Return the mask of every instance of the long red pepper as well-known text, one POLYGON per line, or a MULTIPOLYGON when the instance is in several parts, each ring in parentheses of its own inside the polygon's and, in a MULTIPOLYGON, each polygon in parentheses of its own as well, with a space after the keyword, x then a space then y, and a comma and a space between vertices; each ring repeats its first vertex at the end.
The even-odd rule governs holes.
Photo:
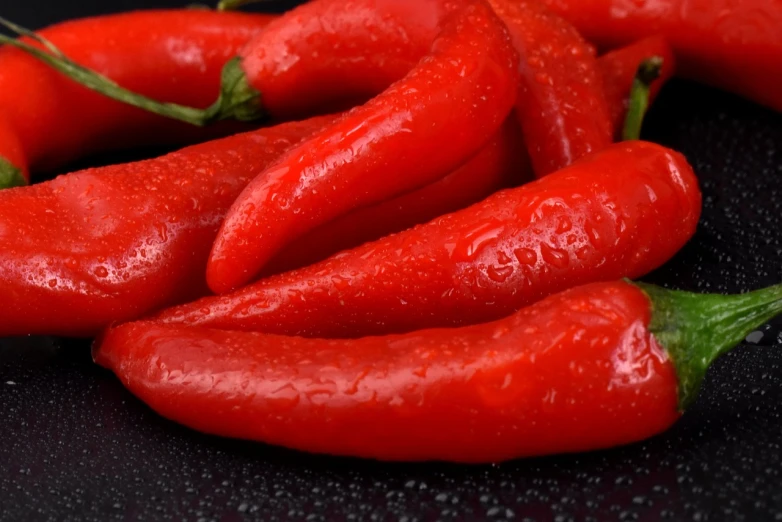
MULTIPOLYGON (((276 255, 264 271, 266 276, 301 267, 320 261, 338 252, 433 219, 444 214, 455 211, 481 200, 500 189, 518 185, 529 179, 531 170, 527 158, 520 154, 518 144, 522 142, 518 132, 511 122, 506 122, 504 132, 496 137, 482 152, 462 168, 447 177, 419 190, 374 206, 354 211, 314 230, 289 245, 276 255)), ((651 83, 647 98, 647 103, 656 96, 661 86, 673 75, 674 62, 670 48, 662 38, 650 38, 600 57, 599 63, 606 94, 617 134, 621 134, 627 112, 628 98, 638 66, 648 59, 661 58, 660 77, 651 83)))
POLYGON ((11 303, 0 316, 0 336, 39 334, 91 336, 112 322, 130 320, 168 305, 207 295, 204 271, 209 250, 226 210, 247 183, 268 164, 305 137, 333 121, 331 116, 311 121, 287 124, 198 145, 154 160, 87 170, 62 176, 51 181, 0 192, 0 302, 11 303))
MULTIPOLYGON (((213 247, 207 267, 207 280, 211 289, 218 293, 225 293, 253 279, 268 261, 287 244, 315 228, 353 210, 423 186, 442 177, 476 152, 499 127, 512 108, 516 93, 516 56, 502 23, 483 0, 463 0, 441 18, 441 31, 432 43, 431 52, 402 79, 364 105, 353 110, 340 121, 300 145, 250 183, 229 210, 213 247)), ((450 4, 444 0, 423 2, 439 9, 450 4)))
MULTIPOLYGON (((272 16, 214 12, 194 10, 145 11, 83 19, 56 25, 39 32, 77 63, 104 74, 124 87, 157 99, 200 107, 208 105, 219 91, 222 68, 230 58, 271 20, 272 16)), ((8 46, 0 49, 0 180, 7 186, 21 183, 20 173, 27 177, 29 170, 52 170, 86 154, 102 150, 154 144, 178 144, 224 133, 229 129, 205 132, 111 100, 76 84, 23 52, 8 46)))
POLYGON ((672 45, 681 64, 679 71, 684 75, 737 93, 782 112, 782 66, 782 0, 661 0, 633 2, 626 0, 545 0, 549 7, 571 22, 590 40, 605 46, 623 45, 644 36, 663 34, 672 45))
POLYGON ((643 142, 626 142, 584 159, 573 166, 519 188, 503 191, 473 206, 412 229, 342 253, 319 264, 263 280, 228 296, 207 298, 164 312, 158 319, 171 323, 320 337, 349 337, 406 331, 429 327, 467 324, 496 319, 538 299, 575 285, 621 277, 638 277, 661 265, 682 247, 695 231, 701 200, 695 176, 683 156, 661 146, 643 142))
POLYGON ((441 215, 459 210, 482 200, 501 189, 518 186, 532 178, 528 159, 523 150, 521 132, 515 119, 511 117, 505 123, 499 133, 472 159, 453 173, 425 187, 375 205, 358 209, 335 220, 319 227, 290 244, 272 259, 265 269, 266 276, 301 267, 323 260, 336 253, 431 220, 441 215))
POLYGON ((488 0, 508 28, 520 57, 519 68, 520 78, 516 113, 522 127, 536 175, 541 176, 568 166, 588 153, 601 150, 612 142, 612 127, 595 56, 595 49, 585 41, 572 26, 551 12, 537 0, 488 0))
POLYGON ((352 340, 323 340, 135 322, 110 330, 94 349, 95 361, 115 372, 129 389, 161 415, 202 432, 269 443, 310 452, 404 461, 439 460, 476 463, 502 461, 521 457, 600 449, 643 440, 669 428, 695 396, 708 366, 757 327, 782 311, 782 286, 738 296, 699 295, 622 282, 585 285, 552 296, 497 322, 457 329, 426 330, 403 335, 352 340))

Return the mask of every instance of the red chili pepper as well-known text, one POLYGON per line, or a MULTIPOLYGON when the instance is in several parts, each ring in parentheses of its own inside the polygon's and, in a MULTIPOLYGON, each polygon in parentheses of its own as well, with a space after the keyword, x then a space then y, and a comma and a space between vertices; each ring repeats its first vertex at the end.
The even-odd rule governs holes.
POLYGON ((228 296, 208 298, 164 312, 158 319, 171 323, 320 337, 349 337, 407 331, 428 327, 468 324, 497 319, 543 297, 577 284, 643 275, 667 261, 693 234, 699 217, 701 200, 696 178, 683 156, 658 145, 642 142, 629 142, 612 146, 568 168, 519 188, 503 191, 467 209, 437 219, 429 223, 334 256, 319 264, 263 280, 228 296))
POLYGON ((732 91, 782 112, 782 66, 782 0, 664 0, 633 2, 625 0, 545 0, 549 7, 571 22, 590 40, 604 46, 622 45, 642 37, 658 34, 664 35, 672 45, 681 64, 680 72, 686 76, 732 91))
MULTIPOLYGON (((502 23, 483 0, 464 0, 441 20, 441 31, 432 44, 432 51, 403 79, 366 104, 353 110, 343 119, 300 145, 248 185, 229 211, 217 237, 207 267, 207 280, 211 289, 218 293, 230 291, 254 278, 267 262, 287 244, 315 228, 351 211, 421 187, 442 177, 480 149, 500 126, 513 107, 516 91, 516 56, 502 23)), ((428 3, 435 7, 448 4, 447 0, 433 0, 428 3)))
POLYGON ((129 321, 164 307, 208 294, 204 274, 209 250, 226 210, 248 182, 271 162, 303 138, 333 121, 333 116, 305 122, 282 125, 194 146, 158 159, 76 172, 47 182, 0 192, 0 302, 11 303, 0 316, 0 336, 39 334, 90 336, 114 321, 129 321))
POLYGON ((612 142, 612 129, 594 50, 569 23, 550 12, 537 0, 488 0, 509 29, 520 58, 519 67, 520 79, 516 113, 523 129, 535 173, 541 176, 568 166, 585 155, 603 149, 612 142))
POLYGON ((471 160, 451 174, 421 189, 375 205, 359 209, 317 228, 289 245, 273 258, 264 271, 266 275, 275 274, 309 265, 327 258, 336 253, 431 220, 439 216, 465 208, 484 199, 499 190, 519 185, 531 179, 529 161, 521 146, 522 140, 520 129, 514 118, 509 118, 494 138, 471 160))
MULTIPOLYGON (((520 152, 518 145, 522 141, 517 127, 507 120, 502 132, 470 162, 447 177, 417 191, 371 207, 357 210, 316 229, 290 244, 274 257, 263 273, 267 276, 316 263, 336 253, 431 220, 439 216, 462 209, 487 197, 500 189, 519 185, 530 178, 529 159, 520 152)), ((651 38, 605 55, 599 61, 606 93, 615 123, 617 135, 621 133, 628 106, 628 98, 639 64, 656 57, 664 58, 659 68, 662 76, 650 85, 649 99, 655 97, 663 83, 672 76, 674 68, 670 49, 662 38, 651 38)))
POLYGON ((135 322, 110 330, 93 352, 96 362, 114 371, 129 389, 161 415, 202 432, 263 442, 311 452, 403 461, 439 460, 476 463, 502 461, 521 457, 601 449, 642 440, 668 429, 695 396, 708 366, 757 327, 782 311, 782 286, 738 296, 699 295, 622 282, 585 285, 552 296, 497 322, 457 329, 428 330, 396 336, 343 340, 323 340, 135 322))
MULTIPOLYGON (((106 75, 123 86, 157 99, 202 107, 211 102, 219 91, 221 69, 230 58, 271 20, 271 16, 212 12, 201 10, 173 10, 169 11, 144 11, 84 19, 57 25, 44 30, 40 34, 55 44, 75 62, 106 75)), ((52 170, 86 154, 103 150, 153 144, 178 144, 205 138, 204 132, 113 101, 79 86, 23 52, 7 46, 0 50, 0 110, 5 120, 0 126, 0 181, 6 181, 1 187, 20 183, 19 170, 28 177, 28 170, 52 170)), ((209 131, 208 136, 225 133, 233 127, 209 131)))
POLYGON ((637 69, 643 61, 655 57, 662 58, 662 65, 659 70, 659 78, 650 84, 649 101, 653 100, 658 94, 661 87, 673 76, 675 69, 675 60, 672 50, 666 40, 658 36, 645 39, 620 49, 605 54, 598 61, 606 98, 611 114, 614 132, 617 138, 621 133, 625 120, 629 103, 628 94, 631 90, 637 69))
POLYGON ((450 3, 438 0, 351 0, 349 5, 342 0, 317 0, 297 7, 269 25, 265 31, 241 50, 241 69, 254 91, 261 94, 260 104, 275 119, 298 118, 316 112, 349 108, 367 101, 407 75, 416 64, 431 51, 433 40, 438 36, 447 13, 466 3, 460 0, 450 3))

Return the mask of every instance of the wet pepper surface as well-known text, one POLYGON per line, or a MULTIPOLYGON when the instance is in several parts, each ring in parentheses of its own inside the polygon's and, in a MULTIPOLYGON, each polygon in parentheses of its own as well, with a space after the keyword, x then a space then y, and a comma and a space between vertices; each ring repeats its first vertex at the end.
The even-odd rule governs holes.
MULTIPOLYGON (((676 460, 683 465, 677 468, 680 471, 670 471, 669 476, 683 479, 678 481, 679 486, 675 486, 671 488, 666 487, 664 479, 660 484, 655 483, 655 487, 650 489, 651 493, 647 496, 643 495, 637 497, 638 501, 633 497, 633 506, 644 506, 642 507, 630 507, 625 510, 621 509, 620 498, 612 494, 618 488, 605 487, 592 487, 588 485, 591 483, 582 484, 578 490, 573 490, 573 495, 569 497, 567 501, 557 502, 550 497, 551 491, 561 491, 561 489, 557 489, 557 485, 550 485, 546 487, 545 491, 537 485, 543 483, 536 478, 527 480, 516 474, 516 481, 512 484, 508 483, 508 473, 519 472, 518 468, 513 466, 494 473, 480 471, 478 473, 483 475, 483 480, 479 481, 484 485, 497 486, 496 493, 488 494, 484 505, 483 495, 480 499, 475 500, 474 506, 459 498, 460 486, 450 487, 444 482, 441 485, 437 478, 438 471, 433 469, 430 476, 434 479, 427 482, 426 478, 417 481, 413 479, 413 486, 408 487, 409 481, 404 484, 400 482, 399 491, 406 491, 404 488, 412 488, 423 483, 426 487, 418 490, 428 490, 432 492, 424 494, 418 493, 409 495, 416 499, 420 499, 424 502, 419 507, 430 510, 434 513, 439 513, 440 515, 447 516, 448 507, 441 511, 439 506, 444 502, 452 501, 450 505, 459 507, 450 508, 452 511, 459 510, 463 512, 478 514, 479 516, 492 517, 500 515, 510 517, 516 514, 512 507, 507 507, 514 497, 514 493, 510 493, 510 489, 514 490, 517 488, 512 486, 524 487, 526 481, 527 488, 525 493, 519 495, 516 501, 520 501, 524 500, 531 501, 535 506, 533 510, 538 516, 544 516, 567 513, 568 511, 577 512, 583 512, 601 514, 601 520, 615 515, 618 518, 626 518, 634 514, 654 512, 655 513, 661 512, 665 515, 669 515, 677 509, 675 504, 670 500, 671 496, 679 498, 697 499, 699 494, 703 494, 704 490, 704 484, 695 485, 690 488, 687 484, 692 483, 693 477, 699 474, 689 472, 692 461, 688 464, 688 461, 676 460), (591 493, 595 493, 593 497, 588 501, 585 506, 578 504, 578 499, 582 499, 591 493), (444 486, 444 489, 438 488, 434 491, 432 491, 432 485, 433 481, 436 485, 444 486), (680 495, 671 495, 667 494, 674 488, 680 495), (655 497, 661 493, 667 497, 665 500, 655 497), (607 494, 616 504, 609 504, 610 501, 605 499, 607 494), (491 503, 491 507, 484 509, 483 506, 491 503), (620 508, 614 509, 617 504, 620 508), (605 509, 605 513, 602 512, 601 509, 605 509), (445 491, 442 489, 450 490, 452 491, 445 491), (576 506, 573 501, 575 499, 576 506)), ((729 508, 730 512, 742 511, 759 516, 773 515, 773 499, 769 502, 759 502, 765 507, 758 507, 758 503, 741 496, 737 495, 729 508)), ((714 509, 713 504, 711 508, 700 509, 699 506, 706 506, 695 501, 696 502, 688 502, 687 505, 681 508, 681 512, 689 516, 698 517, 702 518, 709 515, 709 509, 714 509)), ((752 238, 763 240, 761 232, 754 231, 750 230, 747 234, 742 229, 741 238, 736 241, 736 244, 750 246, 749 251, 753 251, 752 248, 757 248, 752 238), (758 239, 757 234, 761 235, 758 239)), ((288 480, 284 477, 277 477, 282 488, 275 488, 276 491, 281 491, 284 493, 279 498, 285 498, 285 492, 299 492, 298 486, 303 483, 293 479, 288 480)), ((235 513, 245 513, 251 510, 257 514, 261 509, 259 504, 251 502, 231 504, 233 507, 227 509, 235 509, 235 513)), ((741 475, 743 471, 749 472, 754 471, 758 472, 758 476, 762 476, 762 466, 758 464, 762 459, 754 460, 750 458, 744 458, 744 467, 737 475, 741 475)), ((615 478, 615 481, 611 482, 622 486, 616 486, 625 492, 627 487, 639 483, 631 477, 623 475, 612 476, 606 478, 615 478)), ((355 478, 366 479, 379 478, 376 474, 371 471, 364 473, 362 469, 357 475, 351 471, 344 475, 345 480, 351 480, 355 478)), ((666 467, 668 463, 672 463, 670 459, 679 457, 674 457, 655 459, 653 457, 644 462, 654 462, 653 470, 657 470, 659 466, 664 469, 671 469, 671 466, 666 467)), ((276 506, 290 506, 290 513, 304 512, 305 508, 309 513, 309 508, 299 507, 292 503, 276 502, 271 502, 276 506)), ((731 399, 735 398, 734 393, 740 397, 750 396, 755 392, 749 393, 753 390, 744 390, 741 386, 731 386, 731 390, 739 390, 731 394, 731 399)), ((710 239, 706 243, 711 246, 720 245, 724 237, 723 233, 710 239)), ((603 462, 599 457, 578 459, 580 462, 587 461, 587 469, 591 463, 599 465, 603 462)), ((729 489, 731 485, 735 483, 728 471, 723 475, 726 479, 721 486, 729 489)), ((333 489, 336 485, 332 483, 332 486, 327 485, 323 485, 316 494, 322 492, 327 494, 337 490, 333 489)), ((541 473, 546 474, 537 463, 533 462, 530 466, 524 466, 532 469, 531 473, 541 473)), ((736 284, 747 283, 746 279, 742 279, 747 272, 739 272, 736 278, 732 279, 736 284)), ((732 189, 741 188, 742 178, 740 177, 728 183, 732 189)), ((763 482, 758 482, 758 487, 753 492, 761 495, 768 491, 763 486, 763 482)), ((201 504, 201 510, 206 509, 207 513, 216 505, 207 500, 207 502, 201 504)), ((750 451, 758 443, 758 439, 763 437, 753 436, 754 444, 744 445, 745 450, 750 451)), ((763 375, 768 375, 767 371, 772 371, 776 368, 771 360, 771 363, 765 366, 763 375)), ((730 405, 735 403, 733 400, 728 400, 721 405, 726 407, 721 411, 731 411, 730 405)), ((692 426, 692 433, 685 433, 688 435, 693 436, 697 439, 696 429, 693 425, 689 424, 682 428, 686 431, 688 426, 692 426)), ((552 471, 547 475, 562 479, 564 474, 552 471)), ((666 269, 674 271, 682 269, 675 262, 666 269)), ((751 213, 759 212, 761 219, 766 213, 759 208, 748 211, 751 213)), ((718 474, 724 470, 722 463, 716 471, 712 465, 711 472, 718 474)), ((567 480, 562 480, 564 491, 569 491, 568 484, 573 484, 567 480)), ((646 449, 651 447, 652 451, 660 447, 652 443, 645 445, 646 449)), ((725 429, 726 435, 740 433, 740 431, 730 431, 730 427, 725 429)), ((724 217, 729 217, 732 211, 730 207, 725 209, 724 217)), ((366 513, 373 508, 368 508, 363 511, 356 506, 349 506, 358 508, 357 513, 366 513)), ((768 394, 768 387, 761 386, 758 393, 763 392, 768 394)), ((742 362, 749 363, 749 367, 753 367, 751 359, 743 358, 742 362)), ((764 454, 764 460, 769 458, 773 454, 773 450, 764 454)), ((611 454, 628 455, 622 449, 611 454)), ((223 494, 218 486, 215 491, 215 495, 219 496, 223 494)), ((749 414, 749 419, 750 425, 754 419, 757 423, 757 418, 749 414)), ((575 477, 583 477, 580 471, 573 471, 575 477)), ((706 492, 714 492, 713 487, 705 486, 706 492)), ((732 254, 738 257, 740 263, 744 262, 743 256, 736 254, 732 254)), ((697 274, 691 271, 687 277, 693 277, 698 278, 697 274)), ((684 443, 685 448, 695 448, 691 443, 684 443)), ((567 463, 564 465, 568 471, 575 469, 567 463)), ((725 275, 730 272, 730 268, 725 268, 721 275, 725 275)), ((638 465, 631 467, 634 469, 640 468, 645 469, 642 462, 639 467, 638 465)), ((756 201, 763 199, 762 193, 758 193, 756 201)), ((394 510, 392 506, 397 504, 389 501, 389 509, 394 510)), ((769 433, 773 433, 773 429, 769 426, 765 426, 769 433)), ((476 491, 481 491, 481 487, 475 483, 476 491)), ((716 393, 718 397, 725 398, 724 394, 716 393)), ((122 503, 118 503, 114 505, 120 504, 118 510, 124 507, 122 503)), ((763 379, 759 372, 755 377, 763 379)), ((750 377, 755 374, 747 373, 746 377, 750 377)), ((679 431, 671 436, 675 437, 679 435, 679 431)), ((707 196, 707 211, 709 207, 708 196, 707 196)), ((302 486, 301 491, 303 492, 307 486, 302 486)), ((325 506, 335 506, 326 502, 325 506)), ((557 468, 562 469, 563 464, 560 464, 557 468)), ((71 499, 77 499, 78 497, 72 495, 71 499)), ((242 473, 249 468, 242 468, 242 473)), ((773 237, 769 243, 773 245, 773 237)), ((736 382, 731 382, 732 385, 739 384, 736 382)), ((704 438, 700 438, 699 441, 704 442, 704 438)), ((707 440, 706 448, 710 447, 707 440)), ((758 271, 752 271, 749 273, 758 273, 758 271)), ((715 459, 710 462, 714 462, 721 459, 715 459)), ((394 492, 389 488, 388 493, 394 492)), ((12 380, 15 384, 10 386, 15 386, 17 382, 12 380)), ((696 252, 699 247, 700 243, 696 247, 696 252)), ((700 448, 701 451, 707 451, 703 448, 700 448)), ((181 466, 176 469, 183 470, 181 466)), ((453 484, 449 479, 448 484, 453 484)), ((399 511, 404 512, 404 507, 399 511)), ((759 273, 763 273, 762 267, 759 273)), ((730 146, 725 149, 731 150, 730 146)), ((767 283, 774 281, 763 281, 767 283)), ((394 512, 392 511, 385 511, 388 513, 394 512)), ((730 288, 731 291, 737 288, 730 288)), ((643 461, 644 457, 639 457, 643 461)), ((761 141, 763 144, 762 137, 761 133, 761 141)), ((747 457, 746 453, 742 456, 747 457)), ((216 511, 211 510, 212 514, 216 511)), ((755 259, 756 264, 759 261, 755 259)), ((746 416, 744 422, 747 422, 746 416)), ((386 472, 380 472, 384 475, 386 472)), ((701 417, 699 420, 704 421, 701 417)), ((726 364, 730 364, 729 360, 726 364)), ((448 473, 452 477, 451 472, 448 473)), ((385 508, 380 508, 381 511, 385 508)))

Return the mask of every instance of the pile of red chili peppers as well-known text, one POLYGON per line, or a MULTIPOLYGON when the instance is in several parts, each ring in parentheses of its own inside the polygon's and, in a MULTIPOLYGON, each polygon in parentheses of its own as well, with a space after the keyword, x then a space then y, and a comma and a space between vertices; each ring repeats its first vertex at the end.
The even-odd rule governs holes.
POLYGON ((18 38, 0 35, 0 148, 0 268, 0 336, 32 334, 95 337, 93 357, 159 414, 202 432, 316 452, 388 460, 492 462, 528 456, 599 449, 646 439, 669 428, 696 394, 709 364, 782 310, 782 285, 735 296, 689 294, 631 282, 665 263, 693 236, 702 210, 697 178, 682 154, 638 138, 644 113, 663 83, 676 72, 734 91, 782 111, 782 69, 766 65, 782 62, 782 3, 777 0, 631 2, 610 0, 313 0, 279 17, 233 12, 248 0, 224 0, 217 10, 144 11, 72 21, 34 33, 0 19, 18 38), (30 185, 36 176, 93 153, 121 148, 197 143, 157 159, 85 170, 30 185))

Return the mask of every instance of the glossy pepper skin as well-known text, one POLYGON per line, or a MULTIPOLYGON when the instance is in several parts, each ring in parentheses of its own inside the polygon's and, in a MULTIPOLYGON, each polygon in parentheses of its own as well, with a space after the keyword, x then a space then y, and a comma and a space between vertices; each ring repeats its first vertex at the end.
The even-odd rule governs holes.
POLYGON ((695 232, 702 201, 696 178, 683 156, 659 145, 642 142, 626 142, 612 146, 561 171, 518 188, 502 191, 475 205, 398 234, 341 253, 318 264, 260 281, 231 295, 207 298, 163 312, 157 319, 170 323, 316 337, 353 337, 410 331, 422 328, 470 324, 497 319, 543 297, 575 285, 645 274, 671 258, 695 232))
POLYGON ((670 427, 695 395, 708 365, 758 326, 782 311, 782 291, 779 287, 739 296, 702 296, 613 281, 577 287, 551 296, 497 322, 454 329, 435 329, 394 336, 343 340, 306 339, 259 333, 223 331, 146 322, 128 324, 110 330, 94 349, 95 361, 115 372, 129 390, 165 417, 202 432, 263 442, 311 452, 402 461, 438 460, 473 463, 496 462, 522 457, 601 449, 646 439, 670 427))
POLYGON ((513 38, 514 46, 519 54, 519 90, 516 103, 516 114, 521 124, 535 173, 539 177, 568 166, 585 155, 601 150, 612 143, 612 129, 609 110, 604 94, 594 48, 584 40, 570 24, 551 12, 537 0, 489 0, 494 10, 507 26, 513 38))
POLYGON ((440 31, 444 17, 461 2, 402 0, 317 0, 302 5, 284 14, 241 50, 241 68, 252 87, 261 94, 260 104, 275 119, 299 118, 315 112, 348 108, 367 101, 407 75, 416 64, 430 52, 433 41, 440 31))
POLYGON ((586 38, 603 46, 623 45, 641 37, 659 34, 666 37, 674 49, 681 66, 679 70, 683 75, 734 92, 778 111, 782 111, 782 68, 778 66, 782 61, 782 0, 650 0, 639 2, 629 2, 625 0, 544 0, 548 6, 575 25, 586 38))
MULTIPOLYGON (((287 244, 315 228, 351 211, 421 187, 442 177, 477 152, 499 128, 511 110, 516 96, 516 56, 504 26, 483 0, 464 0, 442 18, 439 33, 431 45, 431 52, 402 79, 364 105, 353 110, 338 122, 304 142, 250 183, 230 209, 214 244, 207 268, 207 280, 214 293, 225 293, 252 280, 270 259, 287 244)), ((448 4, 443 0, 427 0, 433 5, 448 4)))
POLYGON ((477 155, 451 174, 423 188, 371 206, 358 209, 317 228, 286 247, 274 257, 264 271, 266 275, 280 273, 321 261, 336 253, 427 222, 441 215, 460 210, 480 201, 501 189, 518 186, 532 179, 529 161, 523 148, 521 133, 515 118, 509 117, 500 130, 477 155))
MULTIPOLYGON (((271 16, 233 13, 220 13, 194 9, 144 11, 82 19, 53 26, 39 32, 76 62, 102 73, 127 88, 160 100, 201 107, 210 104, 219 92, 222 68, 230 58, 271 20, 271 16)), ((227 132, 236 125, 204 131, 111 100, 80 86, 23 52, 4 45, 0 50, 0 157, 28 176, 29 170, 38 171, 52 170, 85 155, 105 150, 156 144, 180 144, 227 132)))
POLYGON ((282 125, 194 146, 154 160, 87 170, 59 177, 49 182, 0 191, 0 302, 12 303, 0 317, 0 336, 35 334, 91 336, 114 321, 128 321, 160 308, 208 294, 204 274, 208 252, 227 208, 253 176, 303 138, 334 120, 331 116, 310 121, 282 125))
MULTIPOLYGON (((472 160, 452 174, 421 189, 374 206, 354 211, 314 230, 288 246, 275 256, 264 271, 264 275, 270 275, 305 266, 321 261, 338 252, 426 222, 447 213, 456 211, 482 200, 500 189, 514 187, 531 179, 531 168, 528 157, 519 145, 523 141, 513 115, 493 140, 472 160)), ((610 107, 616 135, 621 133, 627 111, 628 96, 638 66, 643 60, 655 57, 664 58, 660 77, 652 83, 649 98, 654 99, 662 86, 673 75, 674 61, 671 50, 663 38, 656 37, 647 39, 604 55, 598 61, 607 101, 610 107)))

